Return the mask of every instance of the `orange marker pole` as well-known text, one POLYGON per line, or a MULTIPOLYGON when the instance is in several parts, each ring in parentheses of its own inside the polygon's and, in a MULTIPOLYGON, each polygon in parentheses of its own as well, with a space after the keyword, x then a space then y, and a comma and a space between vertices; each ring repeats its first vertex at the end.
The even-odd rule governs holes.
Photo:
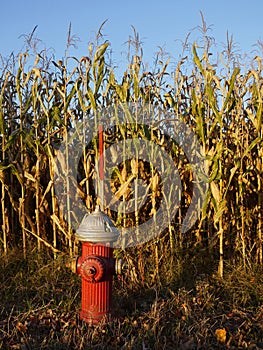
POLYGON ((99 126, 99 171, 100 189, 100 197, 101 209, 103 212, 104 206, 104 135, 103 126, 101 123, 99 126))

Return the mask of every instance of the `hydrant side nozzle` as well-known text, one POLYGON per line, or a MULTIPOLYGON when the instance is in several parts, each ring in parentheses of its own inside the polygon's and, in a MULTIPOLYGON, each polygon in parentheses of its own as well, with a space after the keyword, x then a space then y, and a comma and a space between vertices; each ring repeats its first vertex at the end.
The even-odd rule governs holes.
POLYGON ((82 262, 79 271, 80 275, 88 282, 93 282, 91 283, 103 281, 102 280, 106 271, 106 265, 105 261, 102 257, 96 256, 89 256, 82 260, 82 262))
POLYGON ((122 260, 124 259, 119 258, 121 259, 116 259, 115 262, 115 273, 116 275, 120 275, 124 272, 122 271, 128 268, 128 267, 127 263, 122 260))

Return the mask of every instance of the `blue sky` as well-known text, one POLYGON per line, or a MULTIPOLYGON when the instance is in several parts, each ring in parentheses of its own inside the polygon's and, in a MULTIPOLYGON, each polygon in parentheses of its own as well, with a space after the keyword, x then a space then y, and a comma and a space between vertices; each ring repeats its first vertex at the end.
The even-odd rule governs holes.
MULTIPOLYGON (((251 52, 258 40, 263 40, 263 26, 262 22, 263 0, 252 0, 248 1, 242 0, 183 0, 151 1, 135 0, 131 1, 79 0, 72 1, 66 0, 46 0, 42 1, 32 0, 6 0, 1 2, 0 41, 0 54, 5 57, 12 52, 16 53, 23 47, 23 37, 18 37, 23 34, 29 34, 37 24, 36 34, 58 59, 62 58, 65 52, 67 33, 70 21, 72 26, 72 33, 78 36, 82 40, 78 44, 78 49, 71 48, 70 54, 79 58, 87 54, 88 43, 94 39, 96 32, 104 20, 109 19, 104 27, 103 32, 111 43, 114 59, 116 64, 126 60, 127 47, 125 43, 132 34, 131 24, 136 28, 143 43, 144 59, 151 64, 155 52, 158 51, 158 46, 163 47, 171 56, 176 57, 180 52, 180 40, 184 40, 190 31, 201 24, 200 10, 202 12, 207 24, 212 29, 207 33, 214 37, 219 51, 222 51, 222 43, 226 43, 226 32, 233 34, 234 42, 241 51, 253 56, 251 52)), ((191 43, 202 34, 195 28, 190 37, 191 43)))

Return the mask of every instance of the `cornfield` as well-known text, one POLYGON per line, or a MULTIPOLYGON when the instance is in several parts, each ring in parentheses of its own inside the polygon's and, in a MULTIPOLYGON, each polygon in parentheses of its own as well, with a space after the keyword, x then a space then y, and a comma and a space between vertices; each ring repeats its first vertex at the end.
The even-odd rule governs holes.
MULTIPOLYGON (((181 190, 180 207, 165 231, 152 242, 146 244, 146 251, 150 251, 156 262, 156 275, 164 253, 174 257, 180 249, 186 249, 191 246, 199 246, 212 251, 218 264, 218 272, 223 277, 223 264, 226 259, 241 260, 245 268, 254 262, 263 263, 262 243, 263 185, 263 126, 262 122, 263 104, 263 94, 262 57, 256 56, 248 69, 240 65, 230 50, 222 52, 216 62, 212 61, 211 48, 207 40, 202 47, 194 43, 187 54, 184 47, 175 66, 159 52, 156 65, 150 72, 144 68, 142 51, 136 33, 126 69, 118 79, 111 62, 109 44, 99 37, 95 44, 90 44, 87 56, 79 58, 69 56, 66 49, 64 60, 55 61, 44 54, 30 51, 30 46, 13 62, 9 61, 2 65, 0 80, 0 129, 1 151, 0 175, 1 185, 1 216, 0 249, 5 255, 14 246, 22 247, 25 255, 32 246, 41 251, 45 247, 56 255, 62 252, 72 257, 76 249, 72 222, 75 209, 65 195, 65 208, 61 209, 55 189, 55 162, 62 140, 70 140, 72 127, 78 122, 94 123, 97 129, 100 123, 99 109, 116 108, 131 104, 151 110, 152 119, 146 128, 140 124, 118 125, 118 113, 116 113, 115 128, 105 131, 105 147, 132 137, 139 137, 155 143, 164 149, 174 161, 179 173, 182 186, 181 190), (208 176, 206 180, 208 189, 200 217, 191 229, 182 234, 181 226, 192 200, 192 189, 193 175, 186 155, 156 127, 159 109, 179 117, 197 136, 203 152, 208 176)), ((136 210, 130 216, 121 211, 114 214, 106 206, 105 210, 118 226, 138 225, 154 215, 164 195, 160 177, 152 165, 135 157, 128 162, 124 159, 114 173, 112 192, 124 202, 136 196, 136 183, 141 179, 147 183, 148 188, 147 199, 142 211, 136 210), (133 180, 135 186, 129 186, 133 180)), ((97 178, 98 138, 95 134, 90 144, 85 146, 79 162, 78 179, 72 179, 69 166, 64 167, 68 172, 66 188, 68 189, 77 181, 78 192, 88 210, 93 210, 100 200, 92 181, 97 178)), ((72 37, 69 31, 68 48, 72 37)))

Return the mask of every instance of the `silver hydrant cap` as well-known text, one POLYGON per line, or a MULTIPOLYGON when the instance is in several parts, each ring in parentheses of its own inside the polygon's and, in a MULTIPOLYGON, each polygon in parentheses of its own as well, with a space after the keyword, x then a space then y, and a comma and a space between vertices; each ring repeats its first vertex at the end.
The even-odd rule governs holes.
POLYGON ((107 242, 116 242, 119 236, 119 232, 109 217, 105 213, 100 210, 99 206, 96 206, 95 211, 89 214, 89 213, 85 215, 79 227, 76 231, 76 237, 79 241, 99 243, 102 242, 106 243, 107 242))

